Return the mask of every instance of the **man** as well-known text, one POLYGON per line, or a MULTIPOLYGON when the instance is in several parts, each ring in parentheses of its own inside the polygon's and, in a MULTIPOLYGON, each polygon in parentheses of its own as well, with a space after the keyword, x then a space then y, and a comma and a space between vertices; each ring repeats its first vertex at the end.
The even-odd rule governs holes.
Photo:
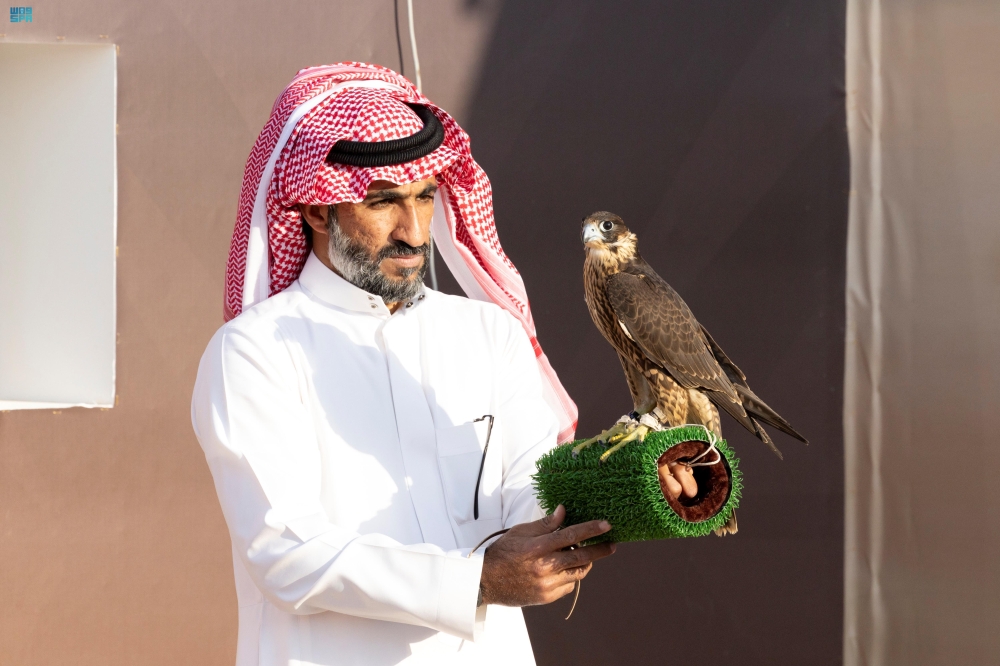
POLYGON ((519 607, 558 600, 589 572, 592 562, 615 551, 612 544, 567 548, 611 528, 599 520, 559 530, 564 510, 542 517, 530 482, 537 457, 557 443, 572 438, 576 412, 538 346, 522 282, 496 240, 488 179, 471 157, 468 137, 448 114, 430 104, 406 80, 383 68, 355 63, 301 71, 279 100, 248 161, 227 276, 227 324, 213 337, 202 359, 192 405, 193 425, 211 468, 233 544, 239 612, 238 664, 531 664, 534 660, 519 607), (441 295, 423 286, 432 225, 439 249, 470 298, 441 295), (475 546, 506 527, 511 529, 483 551, 475 546))

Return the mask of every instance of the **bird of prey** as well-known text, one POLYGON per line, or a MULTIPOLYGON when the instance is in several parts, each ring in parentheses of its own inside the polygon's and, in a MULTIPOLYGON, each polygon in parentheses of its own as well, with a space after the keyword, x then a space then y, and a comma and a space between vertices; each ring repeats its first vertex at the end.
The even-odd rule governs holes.
POLYGON ((607 431, 576 446, 574 453, 599 441, 614 444, 601 455, 602 461, 630 441, 642 440, 650 430, 687 424, 701 424, 721 438, 720 409, 729 414, 781 458, 781 454, 761 424, 767 424, 807 444, 807 440, 750 389, 746 378, 694 316, 687 304, 638 254, 636 235, 630 231, 619 216, 603 211, 594 213, 583 220, 582 238, 586 254, 584 269, 585 300, 596 326, 618 353, 634 404, 634 412, 607 431))

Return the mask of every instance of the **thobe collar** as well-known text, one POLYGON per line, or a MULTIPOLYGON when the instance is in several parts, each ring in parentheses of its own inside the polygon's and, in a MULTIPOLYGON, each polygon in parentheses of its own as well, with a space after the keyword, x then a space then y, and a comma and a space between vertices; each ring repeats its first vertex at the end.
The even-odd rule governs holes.
MULTIPOLYGON (((368 314, 384 318, 392 315, 381 297, 365 291, 348 282, 335 272, 323 264, 314 253, 310 252, 298 279, 300 286, 312 296, 322 302, 335 307, 355 312, 368 314)), ((426 289, 422 285, 420 290, 413 298, 405 302, 398 310, 398 314, 414 307, 426 298, 426 289)))

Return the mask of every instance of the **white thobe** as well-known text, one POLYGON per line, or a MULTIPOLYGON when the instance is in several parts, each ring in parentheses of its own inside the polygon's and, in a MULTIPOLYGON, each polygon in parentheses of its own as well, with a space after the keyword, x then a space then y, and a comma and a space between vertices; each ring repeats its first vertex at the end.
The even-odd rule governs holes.
POLYGON ((541 517, 531 480, 537 458, 556 444, 557 420, 543 399, 540 376, 530 342, 518 321, 495 305, 425 290, 391 314, 381 299, 351 285, 310 255, 297 282, 223 326, 214 336, 201 360, 191 408, 194 428, 207 457, 231 537, 239 608, 238 666, 302 664, 534 664, 521 609, 495 606, 477 608, 483 549, 467 557, 472 547, 492 532, 541 517), (478 480, 478 519, 473 515, 478 480), (494 416, 487 447, 488 418, 494 416))

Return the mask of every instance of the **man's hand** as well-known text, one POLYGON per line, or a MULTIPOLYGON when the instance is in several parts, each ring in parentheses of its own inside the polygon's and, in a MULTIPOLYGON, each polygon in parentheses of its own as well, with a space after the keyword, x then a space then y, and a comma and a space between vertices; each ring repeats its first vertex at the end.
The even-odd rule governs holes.
POLYGON ((481 581, 483 603, 518 607, 550 603, 571 592, 576 582, 584 578, 590 570, 594 561, 612 554, 616 547, 614 543, 601 543, 571 550, 565 549, 580 542, 607 532, 612 526, 605 521, 590 521, 558 530, 565 517, 565 509, 561 504, 553 513, 535 522, 517 525, 488 547, 485 553, 481 581))
POLYGON ((696 497, 698 490, 697 484, 693 476, 691 468, 681 463, 671 463, 668 465, 663 465, 659 467, 659 473, 661 480, 673 499, 677 499, 682 493, 689 498, 696 497))

